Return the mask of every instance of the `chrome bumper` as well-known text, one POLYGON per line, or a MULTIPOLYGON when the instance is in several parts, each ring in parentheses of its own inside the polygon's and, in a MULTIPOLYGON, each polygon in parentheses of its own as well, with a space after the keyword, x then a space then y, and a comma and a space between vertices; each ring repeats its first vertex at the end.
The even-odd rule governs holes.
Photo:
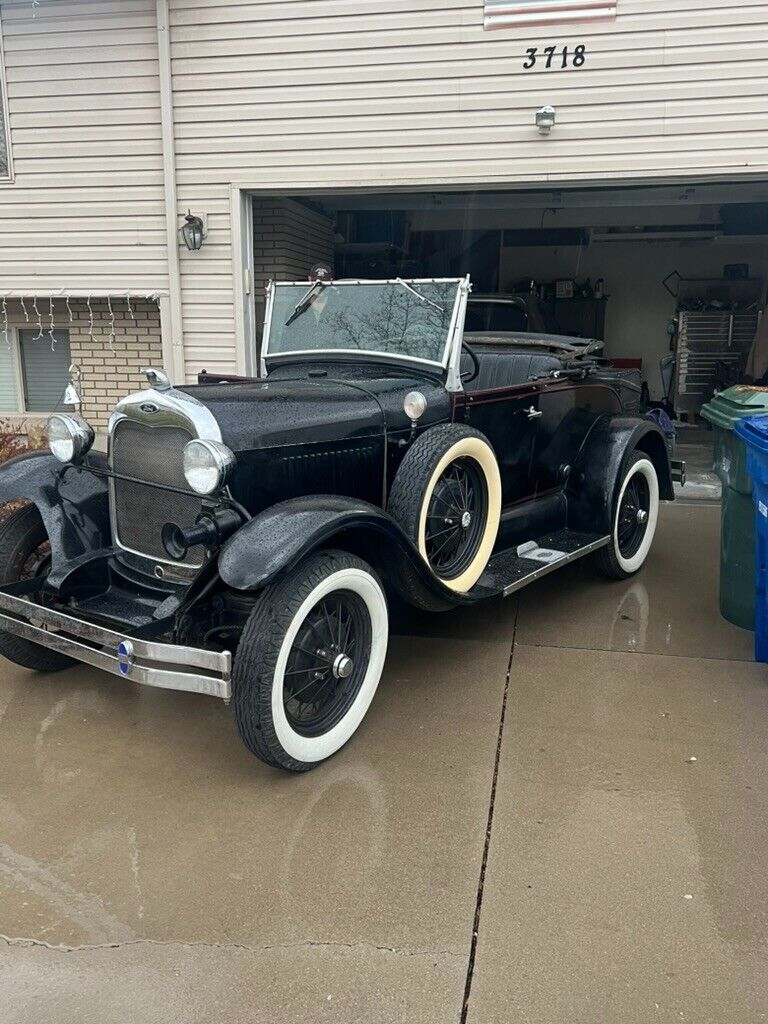
POLYGON ((200 693, 218 697, 228 701, 231 693, 231 654, 144 640, 122 634, 50 608, 43 607, 27 599, 0 591, 0 629, 134 682, 160 688, 200 693))

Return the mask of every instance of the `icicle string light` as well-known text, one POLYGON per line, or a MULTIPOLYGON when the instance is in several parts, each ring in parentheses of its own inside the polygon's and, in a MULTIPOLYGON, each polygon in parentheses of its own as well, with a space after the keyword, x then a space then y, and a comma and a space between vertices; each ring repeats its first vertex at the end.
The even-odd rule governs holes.
POLYGON ((48 332, 51 342, 51 351, 54 352, 56 341, 54 331, 55 327, 54 314, 54 301, 52 297, 49 297, 49 327, 48 332))
POLYGON ((36 341, 42 339, 44 335, 42 316, 37 303, 37 297, 33 296, 33 309, 34 313, 37 318, 38 333, 34 339, 36 341))
POLYGON ((21 297, 20 300, 22 310, 25 318, 25 322, 29 323, 30 320, 27 308, 23 297, 21 297))
POLYGON ((70 298, 68 293, 65 300, 66 302, 66 307, 68 312, 70 324, 74 323, 74 316, 73 311, 70 304, 70 298))
POLYGON ((91 342, 95 344, 96 339, 95 339, 93 331, 94 325, 94 317, 91 302, 91 297, 89 293, 86 300, 89 316, 88 332, 91 342))
POLYGON ((3 324, 3 329, 6 345, 9 351, 11 347, 10 342, 9 327, 7 305, 6 295, 4 294, 2 298, 2 303, 0 312, 2 316, 3 324))
POLYGON ((129 289, 126 294, 127 305, 128 313, 131 319, 136 323, 136 318, 134 310, 131 301, 131 294, 129 289))
POLYGON ((110 296, 107 296, 107 305, 110 318, 110 328, 109 343, 110 349, 113 354, 116 354, 114 345, 116 333, 115 330, 115 315, 110 296))

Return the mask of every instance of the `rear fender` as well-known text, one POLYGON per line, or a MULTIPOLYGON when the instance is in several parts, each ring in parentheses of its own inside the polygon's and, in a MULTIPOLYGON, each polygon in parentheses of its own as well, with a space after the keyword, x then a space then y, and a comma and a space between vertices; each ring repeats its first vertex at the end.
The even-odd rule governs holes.
POLYGON ((674 492, 668 450, 663 433, 654 422, 632 417, 601 417, 593 426, 569 475, 567 488, 569 528, 591 532, 610 533, 612 528, 612 512, 615 500, 629 460, 636 451, 641 451, 648 455, 657 472, 661 500, 674 500, 674 492))
MULTIPOLYGON (((40 512, 51 544, 52 567, 47 583, 53 586, 72 560, 109 545, 110 535, 107 489, 105 479, 75 467, 65 467, 47 451, 23 454, 0 465, 0 506, 15 500, 25 500, 34 503, 40 512)), ((91 453, 88 460, 99 468, 106 468, 106 459, 98 453, 91 453)))
POLYGON ((408 602, 422 608, 437 611, 472 602, 472 598, 457 594, 445 587, 429 570, 415 547, 394 519, 379 508, 364 502, 340 496, 316 495, 291 499, 272 506, 249 521, 225 544, 219 556, 218 567, 221 580, 234 589, 248 591, 260 590, 283 572, 292 568, 307 554, 320 547, 339 547, 357 554, 371 565, 384 580, 408 602))

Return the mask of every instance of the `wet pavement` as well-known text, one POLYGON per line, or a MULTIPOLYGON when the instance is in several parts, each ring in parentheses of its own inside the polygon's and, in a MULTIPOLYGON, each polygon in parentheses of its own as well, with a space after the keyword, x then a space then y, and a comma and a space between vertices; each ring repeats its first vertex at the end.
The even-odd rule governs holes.
POLYGON ((136 688, 84 667, 43 678, 3 663, 0 672, 0 1019, 5 1024, 175 1024, 179 1022, 459 1022, 469 981, 468 1022, 753 1022, 768 1019, 768 753, 768 668, 751 662, 751 635, 720 620, 716 606, 718 509, 681 504, 665 508, 657 542, 644 572, 628 583, 605 583, 579 563, 528 588, 517 598, 442 616, 400 615, 384 679, 368 717, 350 745, 326 765, 304 776, 282 775, 254 761, 240 745, 225 707, 212 699, 136 688), (480 895, 477 943, 471 942, 480 895))

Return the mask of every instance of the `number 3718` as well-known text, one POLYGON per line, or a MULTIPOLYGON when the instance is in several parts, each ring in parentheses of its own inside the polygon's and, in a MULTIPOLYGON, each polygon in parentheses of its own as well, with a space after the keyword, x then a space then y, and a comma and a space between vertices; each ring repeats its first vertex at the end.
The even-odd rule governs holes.
POLYGON ((571 51, 566 44, 560 52, 555 45, 543 48, 533 47, 526 50, 527 57, 522 66, 524 70, 532 70, 538 65, 546 69, 566 69, 570 67, 577 68, 583 67, 586 62, 586 44, 579 44, 571 51))

